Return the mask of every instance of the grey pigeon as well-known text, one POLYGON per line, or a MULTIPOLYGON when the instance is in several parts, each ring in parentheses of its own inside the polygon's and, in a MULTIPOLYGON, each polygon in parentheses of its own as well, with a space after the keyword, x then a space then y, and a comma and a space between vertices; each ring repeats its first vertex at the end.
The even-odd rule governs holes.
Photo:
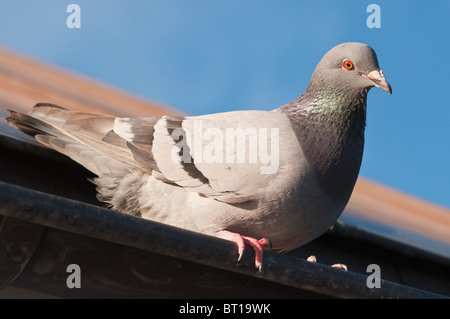
POLYGON ((295 100, 273 111, 238 111, 199 116, 154 116, 123 118, 71 111, 52 104, 38 104, 26 115, 11 111, 7 121, 12 125, 32 136, 41 143, 66 155, 97 175, 93 182, 97 185, 98 199, 117 211, 195 231, 221 237, 238 243, 239 259, 246 244, 255 250, 255 266, 261 268, 264 247, 271 246, 276 251, 289 251, 310 241, 324 233, 338 218, 349 200, 359 172, 363 151, 367 92, 374 86, 391 93, 391 88, 379 67, 375 52, 371 47, 360 43, 343 43, 331 49, 317 65, 305 93, 295 100))

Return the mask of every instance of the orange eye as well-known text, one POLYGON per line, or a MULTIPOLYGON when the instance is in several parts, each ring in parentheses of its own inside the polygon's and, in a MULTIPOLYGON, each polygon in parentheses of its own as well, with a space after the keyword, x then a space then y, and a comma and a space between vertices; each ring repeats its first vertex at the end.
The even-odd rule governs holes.
POLYGON ((352 70, 354 67, 353 61, 352 63, 350 60, 344 60, 342 64, 343 68, 344 68, 348 70, 352 70))

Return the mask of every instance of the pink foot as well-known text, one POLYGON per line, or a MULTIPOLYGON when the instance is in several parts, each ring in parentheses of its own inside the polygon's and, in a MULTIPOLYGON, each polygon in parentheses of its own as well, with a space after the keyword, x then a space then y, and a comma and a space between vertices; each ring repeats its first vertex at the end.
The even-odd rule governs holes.
POLYGON ((332 265, 331 266, 331 267, 343 270, 344 271, 348 271, 348 269, 346 265, 344 264, 334 264, 332 265))
POLYGON ((263 247, 271 248, 271 242, 264 238, 259 240, 254 238, 245 236, 241 236, 240 234, 231 232, 225 230, 221 230, 217 235, 217 237, 231 241, 235 242, 238 247, 238 261, 240 261, 242 257, 245 246, 247 245, 253 248, 255 252, 255 266, 260 271, 262 267, 263 253, 263 247))
MULTIPOLYGON (((338 263, 340 264, 335 264, 331 265, 331 267, 343 270, 344 271, 348 271, 347 265, 343 264, 338 263)), ((315 263, 317 262, 317 258, 313 255, 312 255, 307 258, 308 263, 309 262, 315 263)))

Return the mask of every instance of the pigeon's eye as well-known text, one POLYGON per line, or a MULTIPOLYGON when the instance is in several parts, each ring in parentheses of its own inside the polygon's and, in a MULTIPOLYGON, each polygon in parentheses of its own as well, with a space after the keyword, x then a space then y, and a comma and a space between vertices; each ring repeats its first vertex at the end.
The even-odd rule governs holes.
POLYGON ((354 69, 354 65, 353 62, 352 62, 349 60, 344 60, 342 64, 343 68, 347 69, 348 70, 352 70, 354 69))

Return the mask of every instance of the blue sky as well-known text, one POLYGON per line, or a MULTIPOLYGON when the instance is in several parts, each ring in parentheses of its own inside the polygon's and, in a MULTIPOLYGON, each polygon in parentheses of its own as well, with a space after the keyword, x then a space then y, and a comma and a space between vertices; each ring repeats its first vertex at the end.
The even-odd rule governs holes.
POLYGON ((380 65, 393 89, 393 96, 374 88, 369 94, 365 152, 360 175, 450 208, 450 101, 449 97, 450 1, 339 1, 199 0, 117 1, 111 0, 31 1, 17 0, 0 2, 0 45, 18 52, 105 82, 150 99, 165 103, 189 114, 203 114, 245 109, 271 110, 296 98, 302 94, 317 63, 328 50, 339 43, 354 41, 371 45, 377 53, 380 65), (372 3, 379 4, 381 11, 381 29, 368 29, 366 7, 372 3), (77 3, 81 9, 81 29, 67 29, 67 5, 77 3))

